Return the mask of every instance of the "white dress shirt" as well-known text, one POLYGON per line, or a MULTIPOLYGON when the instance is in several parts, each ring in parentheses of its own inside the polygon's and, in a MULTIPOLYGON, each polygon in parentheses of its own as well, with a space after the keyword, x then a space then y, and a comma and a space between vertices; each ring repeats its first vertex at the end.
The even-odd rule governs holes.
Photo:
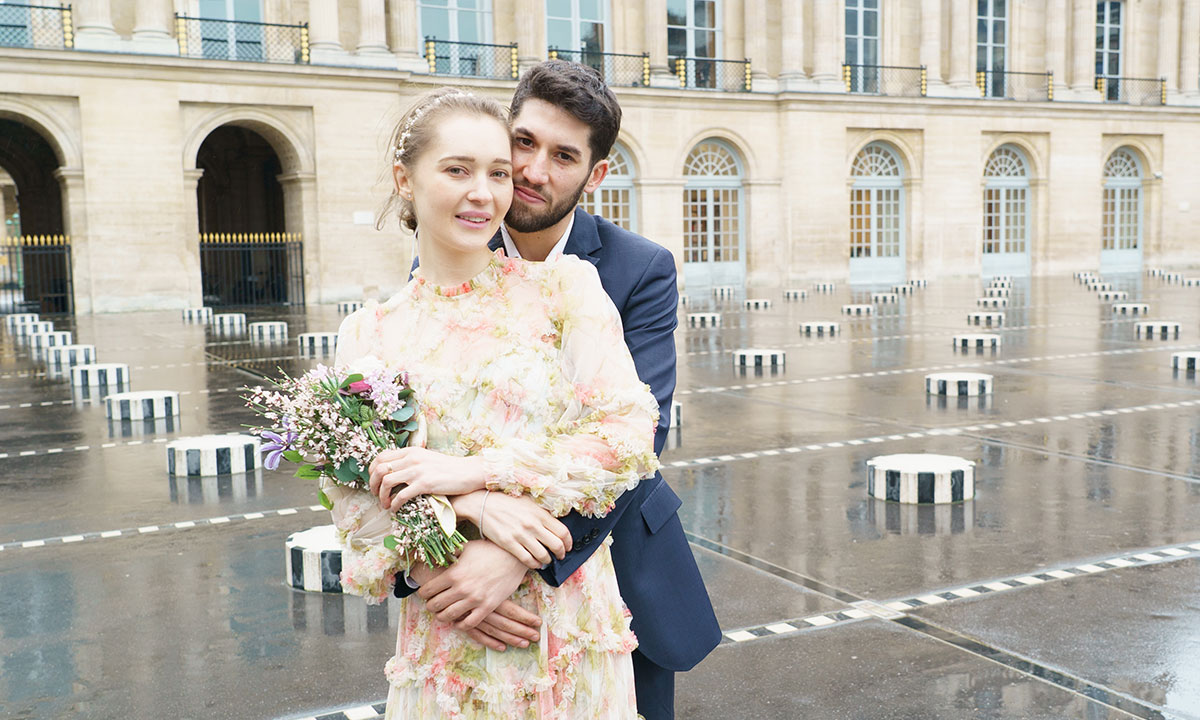
MULTIPOLYGON (((564 233, 551 250, 545 259, 548 261, 561 257, 564 252, 565 246, 573 228, 574 220, 574 212, 572 209, 571 219, 566 228, 564 233)), ((506 226, 502 223, 500 228, 504 244, 506 255, 511 258, 522 258, 506 226)))

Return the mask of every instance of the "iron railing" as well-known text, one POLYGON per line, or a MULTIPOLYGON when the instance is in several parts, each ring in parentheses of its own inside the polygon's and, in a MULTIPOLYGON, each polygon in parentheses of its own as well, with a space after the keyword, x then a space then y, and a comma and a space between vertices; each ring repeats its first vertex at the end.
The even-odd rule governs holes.
POLYGON ((976 72, 976 83, 982 97, 1023 101, 1048 101, 1053 99, 1053 72, 1038 73, 986 70, 976 72))
POLYGON ((426 36, 425 43, 425 56, 430 74, 517 80, 519 75, 517 47, 516 43, 501 45, 471 42, 454 42, 426 36))
POLYGON ((1104 101, 1134 105, 1166 105, 1166 78, 1131 78, 1098 76, 1095 81, 1095 87, 1100 93, 1104 101))
POLYGON ((681 88, 698 89, 706 89, 736 92, 748 92, 752 90, 751 65, 749 58, 740 61, 703 58, 674 57, 669 59, 669 67, 678 78, 681 88))
POLYGON ((0 313, 19 312, 34 312, 46 315, 73 313, 73 293, 70 237, 60 235, 10 236, 0 240, 0 313))
POLYGON ((636 87, 650 87, 650 60, 648 52, 641 55, 597 52, 589 50, 585 47, 578 50, 568 50, 550 46, 548 53, 549 59, 563 59, 589 66, 597 70, 609 86, 636 87))
POLYGON ((251 62, 294 64, 309 64, 309 37, 307 24, 291 25, 220 19, 191 17, 175 14, 175 25, 180 57, 186 57, 251 62))
POLYGON ((926 96, 927 86, 927 74, 924 66, 912 67, 851 64, 843 64, 843 79, 847 93, 893 96, 922 97, 926 96))
POLYGON ((71 5, 51 6, 40 6, 4 3, 0 5, 0 46, 8 46, 53 49, 69 49, 74 47, 74 35, 71 5))
POLYGON ((227 233, 200 234, 200 251, 203 299, 204 305, 213 307, 279 305, 304 305, 303 245, 300 234, 287 233, 235 234, 227 233))

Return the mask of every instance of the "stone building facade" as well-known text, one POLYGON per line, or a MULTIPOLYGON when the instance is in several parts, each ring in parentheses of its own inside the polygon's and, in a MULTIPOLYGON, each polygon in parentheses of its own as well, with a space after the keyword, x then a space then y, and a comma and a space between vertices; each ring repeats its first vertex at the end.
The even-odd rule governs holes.
POLYGON ((393 224, 376 231, 375 214, 386 195, 386 139, 405 105, 428 88, 465 85, 507 101, 520 70, 550 55, 582 60, 606 70, 626 112, 612 176, 589 203, 673 251, 688 290, 714 283, 774 286, 818 279, 872 284, 949 275, 1060 273, 1087 268, 1115 272, 1198 263, 1192 228, 1200 196, 1200 0, 198 0, 84 0, 69 11, 0 3, 0 170, 0 192, 11 233, 69 235, 76 311, 110 311, 191 306, 213 297, 204 277, 200 234, 289 233, 301 239, 303 297, 309 304, 388 295, 404 283, 413 243, 393 224))

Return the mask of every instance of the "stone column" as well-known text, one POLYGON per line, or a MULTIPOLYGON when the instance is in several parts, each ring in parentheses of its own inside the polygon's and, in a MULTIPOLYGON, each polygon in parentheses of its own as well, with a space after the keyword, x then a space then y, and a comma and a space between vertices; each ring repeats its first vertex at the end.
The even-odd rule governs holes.
POLYGON ((1176 96, 1180 87, 1178 70, 1180 64, 1179 21, 1179 0, 1161 0, 1158 33, 1158 53, 1157 76, 1165 79, 1168 98, 1176 96))
POLYGON ((772 92, 778 91, 778 81, 767 73, 768 46, 767 37, 767 0, 744 0, 745 55, 751 61, 752 79, 752 87, 753 91, 772 92))
POLYGON ((1095 63, 1096 3, 1092 0, 1072 0, 1072 25, 1071 74, 1070 89, 1077 99, 1085 99, 1100 100, 1099 94, 1095 90, 1095 63))
POLYGON ((386 31, 385 0, 359 0, 359 40, 356 50, 360 64, 387 67, 395 67, 395 60, 387 46, 386 31))
POLYGON ((74 16, 76 25, 74 43, 76 49, 114 51, 122 49, 122 40, 113 28, 110 0, 83 0, 77 4, 74 16))
POLYGON ((951 93, 957 96, 978 97, 979 93, 975 78, 976 40, 975 26, 976 16, 976 3, 956 1, 951 3, 950 65, 948 83, 951 93))
POLYGON ((1181 64, 1179 72, 1179 86, 1183 95, 1192 100, 1200 98, 1200 0, 1183 0, 1181 64))
POLYGON ((1047 0, 1045 8, 1044 26, 1045 30, 1045 61, 1046 69, 1053 73, 1053 79, 1056 97, 1067 87, 1066 16, 1066 0, 1047 0))
POLYGON ((840 30, 839 14, 842 3, 831 0, 817 0, 814 9, 814 33, 815 41, 812 79, 817 85, 829 90, 844 89, 841 67, 844 61, 841 50, 843 34, 840 30))
POLYGON ((179 50, 178 43, 172 35, 170 25, 173 19, 169 0, 137 0, 135 25, 132 36, 131 51, 153 54, 178 54, 179 50))
MULTIPOLYGON (((89 235, 86 209, 87 205, 83 170, 77 168, 62 167, 55 170, 53 175, 59 184, 62 193, 63 225, 64 233, 71 238, 72 264, 73 304, 76 313, 89 313, 93 311, 94 291, 93 273, 91 265, 92 252, 89 241, 89 235)), ((197 262, 196 269, 196 281, 199 286, 199 266, 197 262)))
POLYGON ((921 30, 919 54, 919 62, 926 68, 927 84, 927 89, 944 85, 941 66, 942 46, 942 0, 921 0, 921 30))
POLYGON ((803 85, 805 77, 804 66, 804 0, 793 0, 782 3, 781 54, 781 69, 779 81, 783 90, 793 90, 803 85))
POLYGON ((518 64, 520 72, 546 59, 547 47, 545 27, 546 25, 545 2, 541 0, 516 0, 515 24, 518 49, 518 64))
POLYGON ((394 0, 388 4, 391 12, 388 18, 389 30, 392 37, 392 48, 395 55, 397 65, 400 70, 418 73, 428 73, 428 64, 424 56, 424 41, 419 36, 419 30, 416 0, 394 0))
POLYGON ((347 53, 340 43, 338 5, 337 0, 310 0, 309 17, 310 60, 314 64, 345 64, 347 53))
POLYGON ((651 87, 679 88, 679 80, 668 67, 667 18, 667 0, 646 0, 644 7, 645 49, 650 54, 651 72, 651 87))

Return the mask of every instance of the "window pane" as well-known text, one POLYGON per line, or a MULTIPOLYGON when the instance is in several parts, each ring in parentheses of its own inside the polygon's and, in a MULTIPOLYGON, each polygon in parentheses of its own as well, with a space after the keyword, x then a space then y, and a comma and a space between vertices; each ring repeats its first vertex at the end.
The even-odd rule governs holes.
POLYGON ((1000 47, 993 48, 992 70, 999 72, 1003 72, 1005 69, 1005 48, 1000 47))
POLYGON ((1006 0, 994 0, 993 17, 1004 18, 1006 17, 1006 0))
POLYGON ((422 0, 420 4, 424 6, 429 6, 446 7, 448 3, 448 0, 422 0))
POLYGON ((566 18, 572 17, 571 0, 547 0, 546 7, 547 17, 566 18))
POLYGON ((443 40, 451 40, 449 28, 449 15, 448 10, 428 7, 422 7, 420 16, 421 24, 421 33, 423 37, 427 36, 443 40))
POLYGON ((863 64, 870 65, 879 65, 878 52, 878 42, 873 39, 863 41, 863 53, 864 55, 863 64))
POLYGON ((200 0, 199 5, 199 13, 201 18, 214 19, 226 19, 226 6, 224 0, 200 0))
POLYGON ((858 12, 855 10, 847 8, 845 12, 845 32, 847 36, 853 36, 858 34, 858 27, 857 22, 858 16, 858 12))
POLYGON ((668 31, 668 54, 672 57, 683 57, 687 56, 687 47, 686 30, 678 28, 670 28, 668 31))
POLYGON ((977 14, 981 19, 988 14, 988 0, 978 0, 977 7, 977 14))
POLYGON ((601 0, 579 0, 580 15, 581 19, 588 20, 594 20, 601 21, 605 19, 602 13, 602 4, 601 0))
POLYGON ((547 21, 547 42, 548 46, 562 49, 575 50, 577 47, 572 37, 572 24, 570 20, 556 19, 552 19, 547 21))
POLYGON ((687 26, 687 0, 667 0, 667 9, 668 25, 687 26))
POLYGON ((234 19, 244 21, 259 22, 262 20, 260 4, 258 0, 234 0, 233 4, 234 10, 234 19))
POLYGON ((856 39, 849 37, 847 37, 845 41, 845 64, 856 65, 860 64, 858 56, 858 43, 856 39))
POLYGON ((694 35, 695 43, 695 57, 710 58, 715 58, 715 32, 708 30, 696 30, 694 35))
POLYGON ((863 35, 867 37, 878 38, 878 12, 870 11, 863 14, 863 35))
POLYGON ((1119 25, 1121 21, 1121 10, 1122 2, 1109 2, 1109 10, 1110 24, 1119 25))
POLYGON ((604 52, 604 26, 599 23, 593 23, 585 22, 581 24, 581 43, 586 46, 588 52, 604 52))
POLYGON ((694 23, 697 27, 712 28, 716 28, 715 0, 695 0, 695 14, 694 23))
POLYGON ((998 20, 993 23, 992 41, 994 44, 1001 45, 1005 44, 1005 22, 998 20))
POLYGON ((482 14, 474 11, 458 11, 458 36, 455 40, 466 42, 484 42, 484 37, 480 23, 482 14))

